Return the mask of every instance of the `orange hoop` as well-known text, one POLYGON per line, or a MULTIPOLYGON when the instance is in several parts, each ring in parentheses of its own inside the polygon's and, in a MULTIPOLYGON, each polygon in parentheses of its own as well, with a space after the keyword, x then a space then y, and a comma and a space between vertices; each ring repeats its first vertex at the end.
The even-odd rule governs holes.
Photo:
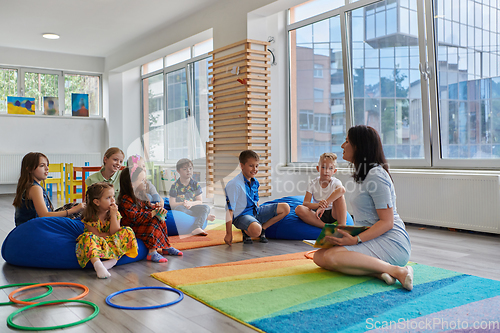
POLYGON ((39 302, 30 302, 19 300, 18 300, 13 296, 17 293, 26 290, 44 286, 51 285, 53 286, 58 285, 73 286, 81 288, 84 290, 83 293, 77 296, 72 298, 68 298, 68 300, 75 300, 80 299, 87 295, 89 292, 89 288, 82 284, 67 282, 54 282, 50 283, 42 283, 28 286, 17 289, 10 293, 8 297, 9 297, 10 301, 11 301, 18 304, 29 305, 37 304, 39 302))
POLYGON ((315 252, 319 250, 312 250, 307 252, 303 255, 308 259, 313 260, 314 255, 314 251, 315 252))

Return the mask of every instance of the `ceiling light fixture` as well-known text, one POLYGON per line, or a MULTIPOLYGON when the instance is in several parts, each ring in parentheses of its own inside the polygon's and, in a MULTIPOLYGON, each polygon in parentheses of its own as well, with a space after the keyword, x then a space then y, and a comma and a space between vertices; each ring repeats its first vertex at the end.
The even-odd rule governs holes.
POLYGON ((52 33, 44 33, 42 36, 47 39, 59 39, 60 37, 59 35, 52 33))

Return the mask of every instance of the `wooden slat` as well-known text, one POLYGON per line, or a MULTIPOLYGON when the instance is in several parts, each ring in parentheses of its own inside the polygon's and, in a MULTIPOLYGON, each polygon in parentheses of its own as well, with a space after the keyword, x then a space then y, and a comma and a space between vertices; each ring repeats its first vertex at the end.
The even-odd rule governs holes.
POLYGON ((218 62, 235 57, 243 54, 247 54, 248 52, 248 50, 242 50, 225 56, 219 57, 221 58, 215 58, 217 59, 211 58, 213 59, 209 60, 209 64, 212 64, 218 62))
POLYGON ((215 102, 213 103, 222 102, 229 102, 237 100, 241 100, 244 101, 245 97, 246 99, 248 95, 243 92, 237 95, 235 93, 235 96, 223 97, 212 97, 212 100, 215 102), (243 94, 245 95, 240 95, 243 94))
MULTIPOLYGON (((215 76, 215 75, 223 73, 226 74, 228 73, 234 75, 240 75, 236 73, 244 73, 248 72, 246 69, 247 62, 245 61, 241 61, 237 63, 235 63, 231 66, 226 66, 223 68, 216 69, 211 72, 211 74, 215 76), (230 72, 234 69, 236 71, 234 74, 230 72)), ((217 78, 216 76, 215 79, 217 78)))
MULTIPOLYGON (((241 52, 238 52, 238 56, 232 55, 232 57, 226 57, 225 61, 221 61, 217 60, 210 62, 214 64, 213 65, 208 67, 209 71, 210 70, 221 67, 230 65, 231 64, 242 61, 246 61, 248 63, 252 61, 261 61, 265 64, 270 61, 268 57, 264 57, 247 55, 240 55, 241 52)), ((270 67, 270 65, 267 66, 270 67)), ((260 66, 263 67, 265 66, 260 66)))
MULTIPOLYGON (((218 151, 213 153, 216 155, 214 156, 219 157, 239 157, 240 152, 222 151, 218 151)), ((266 153, 263 153, 261 152, 257 154, 262 157, 270 157, 271 155, 271 153, 270 152, 266 153)))
POLYGON ((213 139, 222 138, 243 137, 241 136, 250 137, 269 137, 272 135, 269 133, 255 133, 249 132, 245 134, 245 133, 238 132, 230 133, 225 132, 221 134, 209 135, 209 138, 213 139))
POLYGON ((223 51, 225 51, 235 47, 243 45, 246 46, 247 40, 242 40, 228 45, 217 49, 210 52, 208 54, 213 56, 214 54, 219 53, 223 51))
MULTIPOLYGON (((239 114, 242 112, 234 112, 234 113, 226 115, 219 115, 215 117, 210 118, 210 120, 222 120, 240 118, 246 117, 247 118, 262 118, 269 119, 271 116, 268 114, 259 114, 249 113, 239 114)), ((246 111, 241 111, 244 112, 246 111)))
POLYGON ((243 137, 242 139, 241 137, 238 139, 234 138, 228 139, 223 139, 213 140, 212 142, 215 146, 216 147, 219 145, 223 145, 243 143, 252 143, 263 144, 267 144, 271 143, 271 140, 259 139, 255 139, 243 137))
MULTIPOLYGON (((250 61, 247 61, 246 66, 249 67, 257 67, 270 68, 271 66, 270 64, 264 63, 258 63, 250 61)), ((250 69, 249 72, 251 72, 250 69)))
POLYGON ((229 66, 227 65, 243 61, 247 61, 248 59, 246 53, 245 55, 232 58, 228 58, 228 59, 224 61, 213 65, 208 67, 209 70, 222 67, 225 66, 229 66))
POLYGON ((270 76, 265 76, 263 75, 261 76, 249 74, 248 73, 247 78, 251 80, 255 80, 270 81, 270 76))
POLYGON ((247 94, 247 98, 249 99, 253 99, 264 100, 270 99, 270 96, 268 94, 262 95, 247 94))
POLYGON ((245 90, 251 92, 264 93, 271 93, 270 89, 268 89, 270 85, 264 83, 257 86, 259 86, 266 87, 264 88, 260 88, 252 87, 252 84, 248 83, 251 81, 249 81, 245 84, 236 81, 235 83, 231 84, 227 84, 223 86, 219 86, 213 89, 210 89, 209 92, 213 92, 215 94, 220 91, 227 91, 225 90, 232 91, 236 89, 234 88, 239 88, 241 87, 247 89, 245 90))
POLYGON ((243 118, 242 118, 232 121, 233 122, 228 121, 221 124, 219 121, 215 120, 211 120, 212 122, 213 123, 209 125, 215 127, 218 126, 224 126, 242 124, 262 124, 260 125, 270 124, 270 121, 261 121, 243 118))
POLYGON ((237 155, 239 156, 239 154, 242 150, 246 150, 247 149, 259 151, 260 150, 269 150, 272 148, 268 146, 250 146, 244 145, 238 144, 240 145, 234 145, 231 147, 220 146, 218 147, 214 147, 214 151, 238 151, 237 155))
MULTIPOLYGON (((270 76, 266 76, 264 75, 260 76, 256 75, 253 75, 249 73, 240 73, 239 75, 235 75, 231 73, 227 73, 232 75, 217 74, 211 87, 217 87, 223 88, 225 84, 236 82, 238 78, 239 79, 248 79, 247 85, 254 85, 265 86, 270 85, 269 80, 270 82, 270 76)), ((210 91, 214 91, 214 88, 210 89, 210 91)))
POLYGON ((269 51, 256 50, 248 49, 245 51, 248 53, 252 53, 264 55, 270 55, 269 51))
POLYGON ((243 86, 245 86, 236 80, 238 79, 232 79, 227 81, 227 84, 222 85, 218 85, 217 87, 210 89, 209 88, 209 92, 215 92, 228 89, 240 87, 243 86))
POLYGON ((209 104, 212 104, 212 106, 209 106, 209 110, 211 110, 223 108, 236 106, 240 106, 245 105, 245 100, 241 100, 236 102, 226 103, 225 103, 221 106, 217 105, 213 105, 215 104, 210 100, 209 99, 209 104))
MULTIPOLYGON (((236 42, 209 52, 209 56, 223 51, 228 50, 237 46, 243 45, 248 46, 247 43, 255 44, 260 45, 268 46, 271 44, 268 42, 261 41, 255 40, 246 39, 238 42, 236 42)), ((252 50, 251 48, 247 48, 247 50, 252 50)))
POLYGON ((239 94, 247 92, 247 88, 246 85, 241 85, 240 83, 240 86, 235 88, 226 89, 222 91, 218 92, 215 92, 211 97, 212 99, 222 97, 220 96, 225 96, 235 94, 239 94))

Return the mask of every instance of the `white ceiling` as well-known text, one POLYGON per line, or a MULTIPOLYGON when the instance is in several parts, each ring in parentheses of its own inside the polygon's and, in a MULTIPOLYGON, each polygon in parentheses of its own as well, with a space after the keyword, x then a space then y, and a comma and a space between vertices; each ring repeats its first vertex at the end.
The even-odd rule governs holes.
POLYGON ((138 39, 159 28, 186 17, 215 3, 220 0, 0 0, 0 46, 7 47, 47 51, 91 56, 106 57, 128 42, 138 39), (50 40, 43 38, 42 33, 58 33, 61 37, 57 40, 50 40))

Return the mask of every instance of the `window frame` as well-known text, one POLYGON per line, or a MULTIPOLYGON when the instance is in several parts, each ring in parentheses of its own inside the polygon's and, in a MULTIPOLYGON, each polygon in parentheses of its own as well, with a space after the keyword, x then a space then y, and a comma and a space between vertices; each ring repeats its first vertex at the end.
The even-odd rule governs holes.
MULTIPOLYGON (((166 80, 167 78, 167 74, 180 70, 184 68, 186 71, 186 78, 188 106, 188 126, 192 131, 194 123, 194 97, 192 94, 194 90, 194 83, 192 75, 194 75, 194 63, 198 62, 198 61, 210 58, 210 51, 206 53, 196 56, 194 56, 194 46, 205 41, 202 42, 196 43, 190 46, 190 52, 191 58, 182 62, 170 66, 166 66, 166 57, 176 52, 172 52, 162 57, 163 61, 163 68, 147 74, 142 75, 142 65, 139 69, 141 80, 140 89, 141 99, 140 97, 141 109, 141 143, 143 147, 145 147, 144 142, 145 129, 144 116, 144 87, 143 80, 159 74, 163 75, 163 96, 164 106, 163 111, 164 123, 162 126, 167 126, 167 105, 168 101, 167 90, 168 89, 166 80)), ((168 141, 165 137, 164 148, 164 160, 157 162, 168 165, 177 163, 177 159, 168 159, 168 141)), ((196 149, 195 145, 190 145, 190 154, 194 155, 196 149)), ((199 159, 194 159, 193 162, 195 166, 199 165, 195 161, 199 159)), ((191 136, 188 140, 193 140, 191 136)))
MULTIPOLYGON (((392 167, 423 169, 491 169, 496 168, 500 159, 468 159, 442 158, 442 148, 440 140, 441 130, 439 123, 439 107, 437 74, 437 57, 436 50, 438 37, 435 33, 434 6, 434 0, 417 1, 418 42, 420 71, 423 137, 424 159, 389 159, 388 161, 392 167), (422 69, 428 66, 430 74, 428 78, 422 69), (428 14, 424 17, 424 8, 428 14)), ((291 162, 292 151, 291 112, 292 95, 291 88, 291 69, 290 31, 333 17, 339 16, 341 24, 341 33, 344 79, 346 118, 346 130, 353 125, 353 100, 351 59, 350 38, 348 29, 350 25, 348 12, 374 4, 381 0, 361 0, 351 3, 346 0, 345 5, 336 9, 322 13, 292 24, 288 21, 285 29, 286 39, 287 65, 286 77, 288 84, 287 95, 287 115, 288 119, 286 157, 287 165, 292 167, 311 166, 315 163, 297 161, 291 162)), ((348 163, 340 163, 340 166, 347 166, 348 163)), ((400 15, 398 15, 398 28, 400 23, 400 15)))
MULTIPOLYGON (((59 109, 59 115, 45 115, 42 110, 35 111, 35 116, 51 117, 55 117, 78 118, 65 113, 65 75, 95 76, 99 77, 99 111, 97 115, 90 115, 87 117, 77 117, 80 118, 104 118, 103 111, 103 86, 102 73, 98 73, 58 70, 53 69, 33 68, 35 67, 8 66, 0 65, 0 69, 10 69, 17 70, 18 79, 17 82, 17 96, 21 97, 25 97, 25 74, 28 73, 47 74, 52 75, 58 75, 58 89, 59 109)), ((6 113, 0 113, 0 116, 16 116, 14 117, 25 116, 31 117, 34 115, 14 115, 6 113)))

